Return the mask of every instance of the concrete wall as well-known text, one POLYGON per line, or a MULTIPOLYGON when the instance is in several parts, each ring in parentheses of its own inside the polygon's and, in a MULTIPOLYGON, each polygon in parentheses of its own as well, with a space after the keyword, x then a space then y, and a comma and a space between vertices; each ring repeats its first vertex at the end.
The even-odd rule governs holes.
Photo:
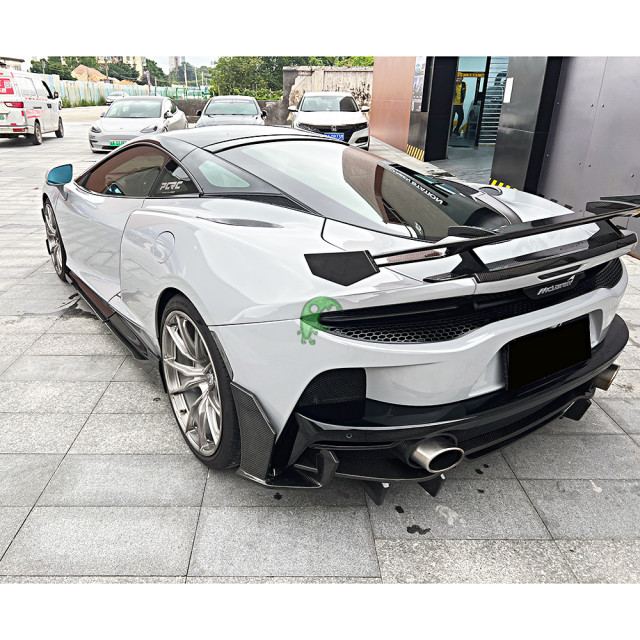
POLYGON ((297 105, 305 92, 312 91, 346 91, 351 93, 360 107, 371 105, 371 100, 373 80, 373 67, 306 67, 283 67, 283 97, 280 105, 272 107, 274 123, 284 124, 290 121, 289 106, 297 105))
MULTIPOLYGON (((586 202, 597 200, 603 196, 640 194, 640 156, 638 141, 640 137, 640 125, 637 106, 640 102, 640 57, 576 57, 564 59, 559 81, 555 107, 538 188, 539 193, 577 211, 584 211, 586 202)), ((640 235, 640 220, 626 218, 619 221, 640 235)), ((640 249, 636 249, 635 255, 640 256, 640 249)))

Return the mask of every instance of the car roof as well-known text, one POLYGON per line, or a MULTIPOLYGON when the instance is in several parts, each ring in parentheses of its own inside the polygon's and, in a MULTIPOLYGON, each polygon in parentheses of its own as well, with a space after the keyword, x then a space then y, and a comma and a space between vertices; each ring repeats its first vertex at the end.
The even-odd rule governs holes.
POLYGON ((350 92, 340 92, 324 91, 322 92, 305 92, 304 96, 316 97, 319 96, 349 96, 353 97, 350 92))
MULTIPOLYGON (((125 94, 127 95, 127 97, 143 100, 160 100, 169 99, 165 96, 142 96, 125 94)), ((123 92, 113 92, 116 93, 125 93, 123 92)))
POLYGON ((225 100, 244 101, 255 101, 255 98, 251 96, 231 95, 226 95, 224 96, 214 96, 210 98, 210 101, 221 101, 225 100))
POLYGON ((180 159, 196 147, 214 151, 244 144, 265 141, 265 138, 281 139, 304 138, 340 144, 345 144, 325 136, 281 126, 230 125, 228 126, 202 127, 171 131, 136 139, 136 142, 152 142, 161 146, 180 159))

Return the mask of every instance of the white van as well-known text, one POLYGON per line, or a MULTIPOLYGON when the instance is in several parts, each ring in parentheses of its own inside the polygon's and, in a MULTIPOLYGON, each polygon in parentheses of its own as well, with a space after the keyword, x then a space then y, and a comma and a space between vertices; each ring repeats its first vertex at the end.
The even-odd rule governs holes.
POLYGON ((13 70, 5 67, 0 67, 0 138, 15 137, 22 135, 29 137, 34 145, 41 145, 43 133, 55 132, 57 138, 62 138, 64 134, 63 124, 60 112, 61 104, 57 92, 52 92, 48 86, 38 74, 13 70))

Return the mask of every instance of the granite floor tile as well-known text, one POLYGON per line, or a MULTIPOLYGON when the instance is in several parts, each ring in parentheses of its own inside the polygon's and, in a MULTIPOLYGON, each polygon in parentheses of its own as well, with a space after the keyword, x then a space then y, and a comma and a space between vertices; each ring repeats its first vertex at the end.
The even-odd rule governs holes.
POLYGON ((30 381, 45 380, 74 381, 111 381, 124 360, 124 356, 106 356, 102 355, 84 356, 65 355, 45 356, 37 356, 23 355, 0 375, 0 380, 30 381))
POLYGON ((150 362, 137 360, 131 356, 127 356, 114 377, 114 381, 133 382, 152 382, 157 385, 161 385, 161 380, 159 370, 157 366, 150 362))
POLYGON ((11 543, 28 514, 31 507, 0 507, 0 556, 1 558, 11 543))
POLYGON ((59 334, 47 333, 34 342, 27 351, 27 355, 122 355, 123 357, 129 353, 127 349, 115 336, 98 334, 59 334))
POLYGON ((1 454, 0 459, 0 506, 33 506, 45 487, 52 477, 62 458, 62 455, 44 454, 37 455, 29 454, 1 454))
POLYGON ((45 333, 55 322, 57 316, 0 316, 0 335, 17 334, 37 334, 36 337, 45 333))
POLYGON ((0 333, 0 352, 5 356, 19 356, 26 352, 29 347, 37 340, 37 335, 29 334, 7 333, 8 334, 0 333))
POLYGON ((201 506, 208 469, 191 454, 178 455, 68 455, 58 468, 38 502, 39 506, 201 506))
POLYGON ((162 388, 151 381, 145 382, 111 382, 97 406, 94 413, 158 413, 163 414, 172 413, 169 400, 162 388))
POLYGON ((572 435, 544 435, 533 434, 506 447, 503 451, 504 456, 519 479, 578 479, 582 478, 605 479, 640 479, 640 448, 635 445, 626 434, 616 435, 611 434, 601 435, 586 434, 572 435))
POLYGON ((80 382, 42 381, 34 382, 0 381, 0 413, 66 413, 87 413, 91 412, 109 385, 105 382, 80 382))
POLYGON ((413 483, 391 486, 383 505, 378 506, 369 500, 368 504, 375 539, 409 539, 423 536, 427 539, 548 539, 549 534, 517 480, 502 479, 486 480, 479 478, 475 480, 447 480, 437 497, 433 498, 417 485, 413 483))
POLYGON ((317 490, 293 489, 275 489, 266 487, 238 476, 234 470, 228 471, 210 470, 203 502, 203 506, 212 507, 326 507, 334 506, 341 507, 366 507, 364 491, 360 483, 343 480, 336 478, 327 487, 317 490))
POLYGON ((145 584, 149 583, 158 584, 184 584, 186 579, 182 576, 173 577, 153 576, 101 576, 0 576, 0 584, 145 584))
POLYGON ((379 570, 366 509, 342 508, 207 508, 201 511, 189 572, 189 576, 328 576, 379 577, 379 570))
POLYGON ((640 399, 630 398, 598 398, 597 402, 612 419, 625 431, 630 434, 640 434, 640 399))
POLYGON ((111 334, 110 330, 96 317, 90 312, 86 312, 87 315, 70 315, 68 311, 66 314, 57 318, 55 322, 48 330, 48 334, 102 334, 107 335, 111 334))
POLYGON ((192 507, 35 507, 0 563, 0 575, 43 576, 186 576, 198 516, 198 508, 192 507))
POLYGON ((640 481, 624 480, 523 480, 522 484, 526 492, 554 538, 559 539, 640 539, 640 481))
POLYGON ((224 577, 214 577, 187 576, 186 582, 194 584, 382 584, 381 578, 366 578, 349 576, 333 577, 314 576, 310 577, 290 576, 286 577, 262 576, 224 577))
POLYGON ((611 583, 615 584, 628 583, 640 584, 640 540, 595 540, 591 541, 577 540, 559 540, 557 543, 576 576, 581 583, 611 583))
POLYGON ((0 375, 20 356, 14 355, 12 356, 8 355, 0 356, 0 375))
POLYGON ((383 583, 576 583, 574 574, 553 541, 525 540, 377 540, 376 545, 383 583))
POLYGON ((456 467, 445 474, 447 479, 474 479, 481 478, 486 479, 513 478, 515 477, 509 466, 500 452, 495 452, 488 455, 473 460, 465 459, 456 467))
POLYGON ((118 414, 93 414, 88 420, 70 450, 69 454, 177 454, 190 452, 181 434, 177 422, 171 412, 157 414, 136 414, 132 413, 118 414))
POLYGON ((13 453, 35 454, 40 453, 66 453, 86 421, 88 414, 52 414, 0 413, 0 454, 13 453))

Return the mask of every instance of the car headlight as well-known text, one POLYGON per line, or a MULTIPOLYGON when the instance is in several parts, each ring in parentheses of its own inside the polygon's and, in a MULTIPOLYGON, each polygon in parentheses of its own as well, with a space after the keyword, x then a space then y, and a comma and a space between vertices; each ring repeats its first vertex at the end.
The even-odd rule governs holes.
POLYGON ((155 125, 150 126, 146 127, 141 130, 141 133, 150 133, 154 132, 159 128, 157 127, 159 126, 155 125))
POLYGON ((368 128, 369 125, 368 122, 364 122, 366 123, 357 124, 359 125, 354 126, 353 131, 359 131, 368 128))
POLYGON ((320 131, 316 128, 310 125, 302 123, 296 122, 294 123, 294 127, 299 129, 308 131, 313 132, 318 132, 320 131))
POLYGON ((93 126, 92 124, 90 131, 93 133, 101 133, 102 130, 101 129, 98 124, 94 124, 93 126))

